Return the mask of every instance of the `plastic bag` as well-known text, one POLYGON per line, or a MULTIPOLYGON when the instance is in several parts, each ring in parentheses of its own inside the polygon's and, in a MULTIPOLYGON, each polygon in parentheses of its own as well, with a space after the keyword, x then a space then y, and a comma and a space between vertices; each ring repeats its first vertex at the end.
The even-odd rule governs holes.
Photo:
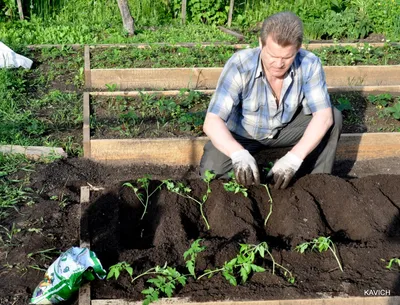
POLYGON ((22 67, 28 69, 30 69, 32 65, 33 61, 30 59, 16 53, 2 42, 0 42, 0 68, 15 68, 22 67))
POLYGON ((72 247, 62 254, 50 265, 45 274, 44 278, 39 284, 33 292, 33 296, 30 301, 30 304, 56 304, 67 299, 76 291, 77 291, 85 280, 91 281, 95 278, 93 274, 94 272, 100 280, 105 278, 106 272, 103 268, 95 253, 86 248, 72 247))

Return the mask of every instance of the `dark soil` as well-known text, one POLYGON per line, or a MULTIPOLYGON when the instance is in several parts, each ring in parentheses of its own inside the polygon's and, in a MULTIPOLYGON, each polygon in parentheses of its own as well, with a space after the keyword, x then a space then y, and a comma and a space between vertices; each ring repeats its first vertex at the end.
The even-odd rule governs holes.
MULTIPOLYGON (((156 265, 167 264, 185 273, 183 254, 194 239, 201 238, 207 249, 199 255, 196 268, 198 274, 221 265, 236 256, 240 243, 268 242, 275 260, 293 272, 297 282, 289 284, 279 269, 272 276, 270 259, 258 260, 258 264, 267 268, 266 272, 253 274, 244 285, 233 287, 220 275, 197 281, 190 279, 185 287, 178 287, 176 295, 199 301, 233 299, 277 299, 343 296, 362 296, 365 289, 389 289, 392 295, 400 295, 398 269, 390 270, 385 269, 388 259, 399 256, 400 159, 394 158, 359 162, 337 162, 334 175, 310 175, 300 178, 286 190, 272 190, 273 212, 265 229, 263 223, 269 209, 268 198, 265 187, 250 187, 248 198, 224 191, 222 181, 213 181, 211 185, 212 192, 204 207, 211 229, 206 231, 197 205, 163 189, 153 195, 145 220, 140 221, 142 207, 130 189, 122 186, 123 182, 134 180, 150 173, 155 180, 151 183, 151 188, 157 187, 160 179, 170 178, 184 182, 192 188, 192 194, 199 199, 205 191, 205 183, 197 178, 197 168, 179 168, 163 166, 105 166, 82 159, 71 159, 37 166, 31 178, 31 186, 35 194, 35 205, 22 206, 0 225, 10 230, 13 226, 21 231, 14 234, 12 241, 4 244, 0 250, 1 275, 0 290, 0 304, 12 305, 26 304, 33 290, 45 274, 34 267, 45 269, 59 254, 49 251, 49 257, 41 256, 38 251, 56 248, 52 251, 64 251, 79 244, 79 203, 80 187, 88 184, 105 190, 91 192, 90 205, 83 215, 83 222, 88 222, 91 246, 106 268, 120 261, 126 261, 131 264, 136 275, 156 265), (331 237, 337 247, 345 271, 341 273, 331 253, 314 253, 300 254, 292 250, 299 243, 322 235, 331 237), (65 198, 63 205, 53 197, 65 198)), ((121 298, 142 299, 141 291, 146 285, 146 277, 132 284, 125 273, 117 280, 101 281, 96 279, 92 285, 92 298, 121 298)), ((78 304, 75 295, 68 304, 78 304)), ((6 239, 2 229, 1 238, 6 239)))

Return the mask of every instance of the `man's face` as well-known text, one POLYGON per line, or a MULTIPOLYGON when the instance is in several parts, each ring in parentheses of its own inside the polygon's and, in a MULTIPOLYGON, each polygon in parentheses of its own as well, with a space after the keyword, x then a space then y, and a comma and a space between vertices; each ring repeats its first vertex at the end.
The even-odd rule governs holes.
POLYGON ((288 70, 292 64, 298 51, 297 46, 291 45, 283 47, 278 44, 269 36, 268 36, 264 47, 263 48, 260 39, 261 54, 261 58, 264 70, 267 76, 271 76, 277 78, 282 78, 288 70))

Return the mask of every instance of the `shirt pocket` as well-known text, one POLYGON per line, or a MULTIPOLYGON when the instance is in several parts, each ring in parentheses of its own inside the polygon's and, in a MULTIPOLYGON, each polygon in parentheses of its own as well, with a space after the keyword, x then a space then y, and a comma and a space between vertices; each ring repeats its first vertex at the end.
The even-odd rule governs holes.
POLYGON ((257 101, 257 99, 248 99, 243 101, 242 106, 242 110, 243 122, 241 122, 245 125, 253 126, 253 127, 258 125, 259 123, 260 114, 261 110, 260 107, 262 106, 260 102, 257 101))

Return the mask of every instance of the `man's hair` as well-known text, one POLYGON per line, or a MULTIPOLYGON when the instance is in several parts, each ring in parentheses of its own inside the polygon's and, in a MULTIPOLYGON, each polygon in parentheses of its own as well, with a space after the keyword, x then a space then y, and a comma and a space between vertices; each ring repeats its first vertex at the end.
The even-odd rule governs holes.
POLYGON ((294 45, 300 49, 303 39, 303 25, 301 20, 298 16, 291 12, 281 12, 270 16, 264 20, 261 31, 260 35, 262 46, 264 47, 269 36, 278 44, 283 47, 294 45))

